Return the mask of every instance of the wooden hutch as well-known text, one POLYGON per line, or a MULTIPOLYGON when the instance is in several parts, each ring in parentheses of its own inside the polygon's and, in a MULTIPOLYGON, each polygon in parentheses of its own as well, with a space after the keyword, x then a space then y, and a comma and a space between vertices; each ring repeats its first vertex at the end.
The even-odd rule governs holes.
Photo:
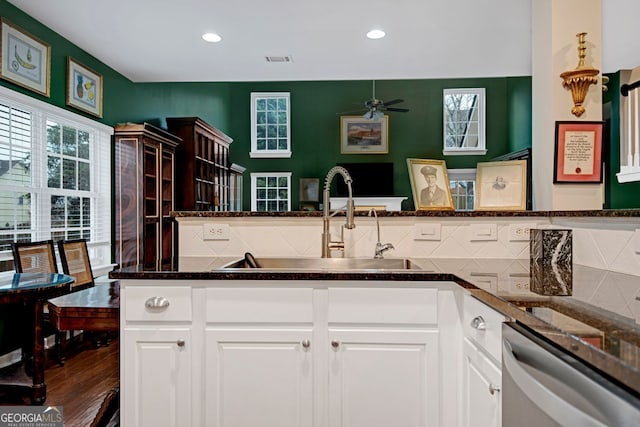
POLYGON ((182 142, 176 151, 176 158, 180 171, 176 177, 176 186, 179 190, 176 199, 176 210, 215 211, 233 211, 231 187, 231 163, 229 157, 229 150, 232 139, 221 131, 196 117, 183 117, 181 118, 166 118, 167 126, 169 131, 180 138, 182 142))
POLYGON ((175 150, 182 140, 166 131, 148 123, 136 124, 127 123, 115 126, 114 138, 115 152, 115 248, 116 263, 123 267, 138 264, 168 266, 174 256, 175 240, 175 224, 169 213, 175 209, 175 150))

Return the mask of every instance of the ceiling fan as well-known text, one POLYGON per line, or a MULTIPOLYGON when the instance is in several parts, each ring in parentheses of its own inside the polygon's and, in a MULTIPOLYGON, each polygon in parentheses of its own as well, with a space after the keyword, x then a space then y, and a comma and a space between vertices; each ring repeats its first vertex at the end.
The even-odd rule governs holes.
POLYGON ((407 112, 410 110, 405 108, 388 107, 405 101, 402 99, 393 99, 388 101, 384 101, 376 98, 375 91, 375 80, 372 81, 373 91, 372 98, 364 102, 364 109, 339 113, 339 115, 346 114, 359 113, 364 111, 363 118, 370 120, 375 120, 380 119, 384 116, 384 112, 407 112))

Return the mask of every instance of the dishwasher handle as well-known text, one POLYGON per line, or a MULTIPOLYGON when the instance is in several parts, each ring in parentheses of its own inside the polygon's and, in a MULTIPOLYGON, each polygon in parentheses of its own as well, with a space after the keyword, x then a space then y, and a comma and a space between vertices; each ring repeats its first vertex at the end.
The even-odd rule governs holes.
MULTIPOLYGON (((521 362, 515 356, 513 350, 514 345, 507 339, 503 337, 503 367, 528 398, 559 425, 568 426, 595 427, 606 427, 606 425, 564 400, 537 380, 521 366, 521 362)), ((536 363, 536 368, 546 364, 548 368, 549 363, 561 363, 552 354, 546 355, 540 353, 545 350, 535 348, 531 349, 517 346, 519 354, 526 353, 527 359, 536 363), (534 350, 529 352, 526 350, 534 350)))

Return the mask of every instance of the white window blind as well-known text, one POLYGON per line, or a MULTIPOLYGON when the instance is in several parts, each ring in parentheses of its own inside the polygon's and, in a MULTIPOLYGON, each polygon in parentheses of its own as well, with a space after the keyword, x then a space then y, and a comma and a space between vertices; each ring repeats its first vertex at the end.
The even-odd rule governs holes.
POLYGON ((95 271, 111 262, 111 220, 110 137, 113 132, 111 128, 62 109, 0 87, 0 271, 12 270, 11 242, 21 241, 58 240, 83 238, 87 239, 92 265, 95 271))

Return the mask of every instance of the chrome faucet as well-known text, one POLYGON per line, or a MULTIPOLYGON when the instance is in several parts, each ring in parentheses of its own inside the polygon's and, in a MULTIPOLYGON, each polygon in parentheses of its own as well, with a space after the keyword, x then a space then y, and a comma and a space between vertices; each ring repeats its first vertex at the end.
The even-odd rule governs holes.
POLYGON ((390 250, 395 249, 393 245, 389 243, 382 244, 380 240, 380 227, 378 217, 375 208, 371 208, 369 211, 368 216, 374 215, 376 221, 377 235, 377 241, 375 249, 375 253, 374 258, 377 259, 382 259, 384 252, 390 250))
POLYGON ((354 209, 352 193, 352 179, 347 170, 340 166, 336 166, 329 170, 325 179, 325 184, 323 194, 323 222, 322 245, 322 258, 331 258, 331 250, 341 250, 344 254, 344 228, 351 229, 355 228, 354 217, 354 209), (330 188, 332 180, 336 174, 342 175, 344 181, 348 188, 348 196, 347 205, 331 213, 330 210, 330 188), (342 209, 346 209, 346 223, 341 228, 341 239, 338 241, 332 241, 330 231, 330 218, 342 209))

